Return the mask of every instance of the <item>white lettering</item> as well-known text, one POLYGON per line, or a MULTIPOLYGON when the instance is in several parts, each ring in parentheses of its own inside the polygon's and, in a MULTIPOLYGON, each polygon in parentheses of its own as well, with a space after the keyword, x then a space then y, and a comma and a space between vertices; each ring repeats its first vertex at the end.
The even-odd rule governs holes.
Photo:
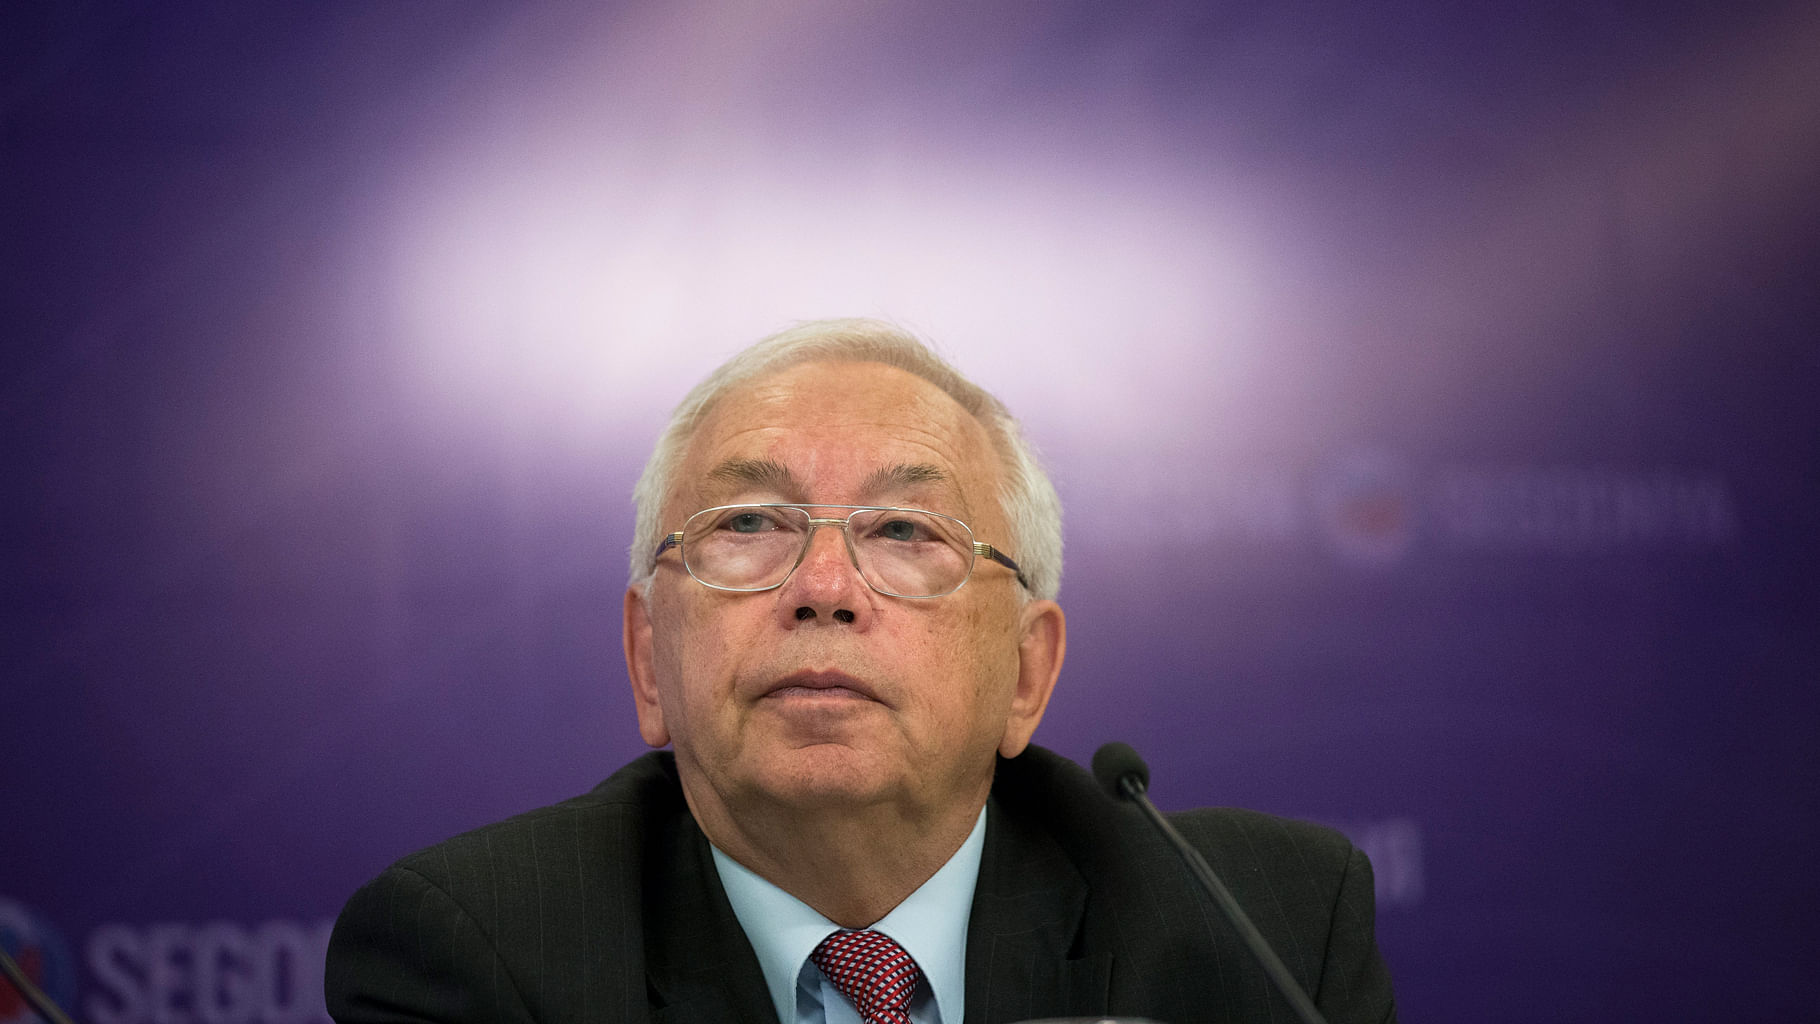
POLYGON ((1723 478, 1682 476, 1666 473, 1633 476, 1593 470, 1511 468, 1467 470, 1446 474, 1435 496, 1436 518, 1445 539, 1466 547, 1495 547, 1584 551, 1668 545, 1713 545, 1730 541, 1737 533, 1736 515, 1729 490, 1723 478))
POLYGON ((1339 823, 1334 826, 1347 835, 1371 862, 1375 881, 1376 902, 1379 907, 1409 908, 1421 904, 1425 891, 1425 867, 1422 834, 1418 823, 1411 818, 1398 817, 1359 823, 1339 823))
POLYGON ((318 1015, 322 1007, 321 966, 326 948, 316 948, 313 938, 305 934, 304 929, 292 921, 271 921, 261 926, 254 939, 260 954, 257 960, 266 967, 258 990, 261 998, 259 1020, 276 1024, 299 1024, 318 1015))
POLYGON ((91 995, 84 1003, 87 1018, 95 1024, 130 1024, 146 1019, 145 998, 141 983, 142 974, 135 975, 133 967, 143 964, 144 952, 138 936, 130 929, 121 925, 103 925, 91 933, 87 948, 88 965, 92 974, 104 990, 106 994, 91 995))
POLYGON ((85 1003, 88 1018, 98 1024, 317 1024, 328 1021, 322 990, 322 972, 332 921, 309 925, 291 920, 272 920, 250 930, 235 922, 215 921, 200 926, 165 922, 138 929, 118 924, 100 926, 91 934, 87 950, 90 971, 105 991, 90 996, 85 1003))
POLYGON ((1083 503, 1083 516, 1104 516, 1096 528, 1116 537, 1131 537, 1132 523, 1124 509, 1142 508, 1153 528, 1165 531, 1180 544, 1192 545, 1225 540, 1287 541, 1301 528, 1303 515, 1296 480, 1286 474, 1254 474, 1209 479, 1191 474, 1175 474, 1119 481, 1116 500, 1083 503))
POLYGON ((1411 907, 1422 903, 1425 889, 1425 872, 1422 837, 1419 827, 1414 820, 1407 818, 1394 818, 1369 824, 1354 840, 1373 862, 1378 904, 1384 906, 1411 907))
POLYGON ((194 983, 196 1017, 205 1024, 243 1024, 250 1018, 247 1012, 251 990, 245 931, 232 922, 213 922, 203 927, 196 936, 193 958, 195 966, 194 983))
POLYGON ((1301 521, 1296 483, 1288 477, 1235 478, 1219 483, 1204 498, 1201 507, 1189 504, 1177 510, 1186 527, 1199 531, 1213 530, 1218 533, 1255 540, 1283 540, 1291 536, 1300 526, 1301 521))
POLYGON ((180 1005, 179 998, 188 995, 186 983, 194 947, 189 928, 179 924, 158 924, 148 930, 146 942, 146 971, 150 1021, 154 1024, 184 1024, 192 1018, 187 1006, 180 1005))

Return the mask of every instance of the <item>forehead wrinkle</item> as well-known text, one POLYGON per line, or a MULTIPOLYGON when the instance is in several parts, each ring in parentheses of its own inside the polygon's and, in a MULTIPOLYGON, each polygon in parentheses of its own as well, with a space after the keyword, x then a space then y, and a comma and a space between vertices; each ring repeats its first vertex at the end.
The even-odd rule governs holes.
POLYGON ((940 474, 859 467, 858 478, 841 488, 864 487, 870 492, 841 500, 891 502, 890 488, 920 493, 904 494, 897 503, 921 504, 976 525, 975 518, 998 508, 1001 466, 989 433, 979 418, 924 380, 883 364, 814 362, 784 369, 731 392, 703 423, 697 438, 704 456, 716 451, 733 456, 712 471, 695 477, 698 497, 713 505, 732 500, 724 491, 744 487, 764 487, 785 501, 833 500, 836 495, 811 491, 824 484, 839 486, 809 466, 810 476, 791 474, 785 464, 796 465, 795 457, 766 457, 782 440, 792 453, 800 446, 834 445, 833 438, 849 437, 858 442, 856 456, 869 449, 881 464, 896 454, 904 467, 929 466, 940 474))

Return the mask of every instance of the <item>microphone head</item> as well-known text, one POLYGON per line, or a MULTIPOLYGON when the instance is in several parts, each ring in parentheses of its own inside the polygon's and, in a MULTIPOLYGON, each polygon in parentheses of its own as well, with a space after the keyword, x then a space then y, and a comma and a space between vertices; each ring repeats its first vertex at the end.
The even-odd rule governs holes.
POLYGON ((1126 796, 1121 787, 1121 780, 1134 776, 1140 790, 1147 789, 1149 778, 1148 767, 1140 755, 1128 744, 1115 741, 1102 745, 1093 756, 1091 764, 1094 776, 1107 791, 1116 798, 1122 799, 1126 796))

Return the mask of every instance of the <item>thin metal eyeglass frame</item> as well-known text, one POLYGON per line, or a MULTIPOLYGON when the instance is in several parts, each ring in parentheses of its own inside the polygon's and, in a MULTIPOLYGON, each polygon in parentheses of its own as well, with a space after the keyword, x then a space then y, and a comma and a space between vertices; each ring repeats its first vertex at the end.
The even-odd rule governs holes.
MULTIPOLYGON (((967 574, 951 590, 929 595, 908 595, 892 593, 877 586, 858 565, 858 555, 847 527, 853 517, 863 512, 909 512, 932 516, 959 524, 969 538, 974 537, 971 527, 958 518, 920 508, 892 506, 813 505, 793 503, 737 503, 700 509, 689 517, 685 524, 706 513, 741 508, 787 508, 800 510, 809 517, 804 541, 791 567, 776 583, 756 588, 732 588, 709 583, 696 576, 685 555, 683 563, 691 578, 709 588, 734 593, 759 593, 781 587, 801 564, 813 540, 814 530, 824 526, 841 528, 843 542, 855 571, 870 588, 884 595, 911 600, 925 600, 947 596, 959 590, 970 579, 978 557, 984 557, 1014 571, 1018 583, 1027 590, 1029 585, 1016 561, 993 545, 975 540, 970 541, 975 560, 969 563, 967 574), (844 509, 849 514, 842 518, 815 517, 810 509, 844 509)), ((653 555, 654 560, 672 547, 682 550, 686 530, 672 532, 663 538, 653 555)))

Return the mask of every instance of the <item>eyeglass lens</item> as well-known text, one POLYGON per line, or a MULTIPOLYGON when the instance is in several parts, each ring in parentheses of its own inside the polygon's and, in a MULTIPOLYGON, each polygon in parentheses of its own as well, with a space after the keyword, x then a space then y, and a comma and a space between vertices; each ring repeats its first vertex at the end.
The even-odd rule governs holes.
MULTIPOLYGON (((972 536, 963 523, 950 518, 913 510, 859 510, 846 519, 847 546, 861 574, 872 587, 890 595, 912 597, 941 595, 959 587, 972 569, 972 536)), ((691 518, 684 526, 683 553, 687 569, 704 584, 731 590, 760 590, 780 584, 798 563, 811 538, 811 514, 800 507, 748 505, 706 510, 691 518)))

